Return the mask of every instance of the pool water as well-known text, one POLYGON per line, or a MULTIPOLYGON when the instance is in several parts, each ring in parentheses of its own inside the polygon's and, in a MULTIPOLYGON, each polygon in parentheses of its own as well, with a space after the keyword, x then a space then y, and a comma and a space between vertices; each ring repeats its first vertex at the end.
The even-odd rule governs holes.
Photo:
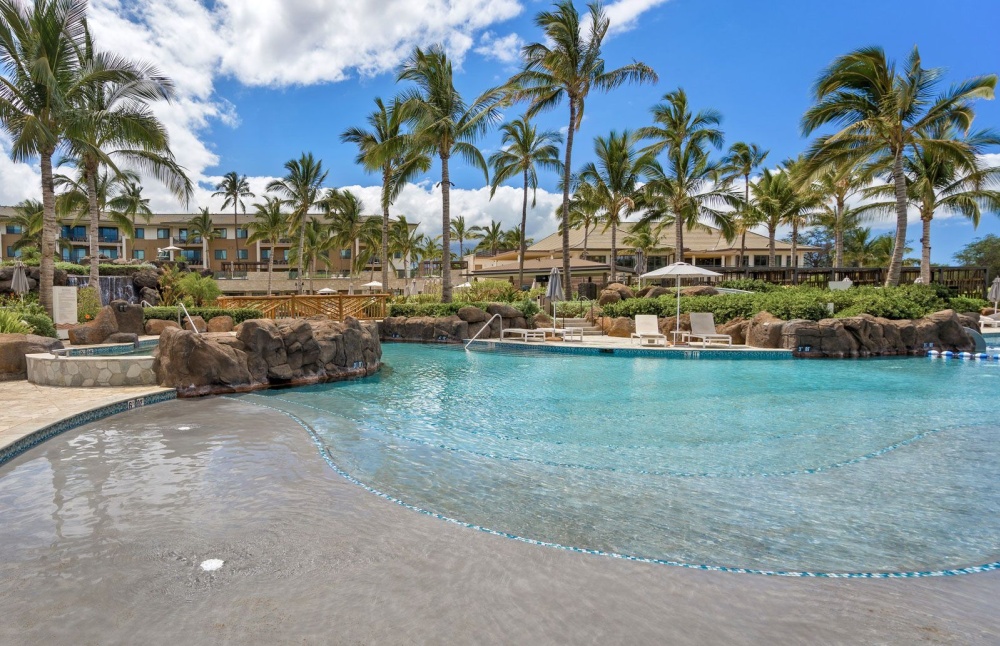
POLYGON ((709 361, 562 355, 526 356, 394 343, 385 347, 383 373, 366 380, 262 392, 239 398, 287 411, 310 427, 337 468, 374 490, 415 508, 506 534, 564 546, 663 561, 775 572, 866 573, 942 571, 1000 561, 1000 448, 996 406, 1000 385, 1000 364, 908 358, 849 361, 709 361))

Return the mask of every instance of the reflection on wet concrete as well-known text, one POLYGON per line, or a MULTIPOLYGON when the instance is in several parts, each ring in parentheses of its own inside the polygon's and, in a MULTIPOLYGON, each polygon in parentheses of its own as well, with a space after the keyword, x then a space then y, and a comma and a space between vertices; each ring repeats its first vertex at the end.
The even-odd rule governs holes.
POLYGON ((485 642, 782 643, 823 642, 936 643, 998 643, 1000 624, 991 601, 1000 590, 1000 574, 906 581, 836 581, 790 580, 691 571, 567 553, 504 540, 416 514, 371 495, 339 478, 325 465, 303 431, 282 415, 230 400, 210 399, 172 402, 119 415, 54 438, 0 468, 0 644, 140 643, 144 644, 485 642), (220 570, 204 571, 199 565, 208 558, 225 561, 220 570))

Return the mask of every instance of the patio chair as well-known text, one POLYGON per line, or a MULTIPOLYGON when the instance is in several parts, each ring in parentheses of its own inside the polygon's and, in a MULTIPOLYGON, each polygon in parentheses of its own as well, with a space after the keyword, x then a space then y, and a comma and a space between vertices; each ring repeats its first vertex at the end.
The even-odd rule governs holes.
POLYGON ((1000 327, 1000 313, 994 313, 996 314, 981 316, 980 319, 980 328, 996 328, 1000 327))
POLYGON ((714 317, 712 313, 690 313, 691 331, 687 335, 689 340, 697 338, 701 340, 702 348, 711 343, 722 343, 723 341, 728 345, 732 346, 732 340, 730 335, 717 333, 714 321, 714 317))
POLYGON ((631 339, 638 339, 639 345, 658 346, 666 346, 666 336, 659 332, 657 315, 636 315, 635 320, 636 332, 631 334, 631 339))
POLYGON ((507 328, 502 330, 501 335, 501 340, 511 337, 519 337, 523 342, 538 341, 545 342, 545 332, 538 330, 519 328, 507 328))

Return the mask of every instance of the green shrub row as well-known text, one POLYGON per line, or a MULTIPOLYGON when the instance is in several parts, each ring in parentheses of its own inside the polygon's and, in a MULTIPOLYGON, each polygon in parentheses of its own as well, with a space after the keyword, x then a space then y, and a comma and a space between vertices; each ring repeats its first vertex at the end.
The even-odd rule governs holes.
MULTIPOLYGON (((919 318, 936 311, 950 308, 960 312, 976 311, 987 305, 985 301, 963 297, 949 297, 947 290, 937 286, 910 285, 893 288, 859 287, 841 291, 832 291, 806 287, 789 287, 773 291, 711 296, 681 297, 681 313, 700 312, 712 312, 716 323, 723 323, 738 317, 748 319, 760 312, 766 311, 783 320, 800 319, 819 320, 830 316, 827 303, 832 303, 836 317, 854 316, 863 313, 890 319, 908 319, 919 318)), ((606 305, 602 309, 606 316, 632 318, 638 314, 654 314, 661 317, 675 316, 677 299, 670 295, 652 299, 637 298, 606 305)))
MULTIPOLYGON (((187 310, 193 316, 200 316, 206 321, 217 316, 231 316, 237 325, 246 320, 264 318, 259 310, 252 308, 236 308, 230 309, 214 307, 192 307, 187 310)), ((170 320, 177 321, 180 308, 172 306, 159 306, 143 308, 144 321, 155 320, 170 320)))
MULTIPOLYGON (((417 316, 438 317, 445 317, 457 314, 458 310, 467 306, 477 307, 485 311, 491 303, 487 302, 473 302, 458 301, 450 303, 392 303, 389 308, 388 316, 413 317, 417 316)), ((536 303, 530 300, 523 300, 510 303, 505 303, 520 311, 525 318, 529 318, 538 313, 539 309, 536 303)))
MULTIPOLYGON (((125 265, 99 264, 99 274, 103 276, 129 276, 141 270, 151 269, 156 270, 154 266, 149 264, 135 265, 125 265)), ((81 265, 74 263, 59 261, 55 263, 55 268, 65 271, 70 275, 83 276, 89 276, 90 270, 88 266, 81 265)), ((37 263, 25 263, 31 265, 37 265, 37 263)))
POLYGON ((782 289, 782 286, 759 279, 745 279, 737 279, 722 281, 718 284, 719 287, 733 289, 756 292, 770 292, 782 289))
POLYGON ((5 333, 15 332, 28 333, 55 338, 57 334, 53 321, 48 315, 43 307, 39 304, 37 294, 30 294, 23 299, 16 297, 0 298, 0 310, 4 315, 4 319, 0 324, 0 332, 5 333), (25 330, 23 324, 27 324, 29 329, 25 330))

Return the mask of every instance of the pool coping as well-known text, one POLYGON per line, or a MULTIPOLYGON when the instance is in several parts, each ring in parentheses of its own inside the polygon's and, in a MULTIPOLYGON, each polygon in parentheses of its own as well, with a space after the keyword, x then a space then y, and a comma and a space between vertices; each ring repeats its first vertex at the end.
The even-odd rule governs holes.
MULTIPOLYGON (((47 420, 36 426, 20 432, 16 431, 0 433, 0 467, 30 449, 59 434, 115 414, 154 404, 176 399, 176 390, 172 388, 156 387, 147 387, 148 392, 134 393, 122 393, 117 399, 52 420, 47 420)), ((109 389, 101 389, 102 395, 109 389)), ((85 391, 90 389, 78 389, 78 391, 85 391)))
POLYGON ((692 360, 707 359, 764 360, 790 360, 795 358, 791 349, 778 349, 714 347, 703 348, 690 346, 676 347, 650 347, 564 342, 553 342, 535 343, 519 341, 492 339, 476 339, 467 342, 467 350, 496 351, 519 353, 544 353, 594 356, 651 357, 676 360, 681 359, 692 360))

